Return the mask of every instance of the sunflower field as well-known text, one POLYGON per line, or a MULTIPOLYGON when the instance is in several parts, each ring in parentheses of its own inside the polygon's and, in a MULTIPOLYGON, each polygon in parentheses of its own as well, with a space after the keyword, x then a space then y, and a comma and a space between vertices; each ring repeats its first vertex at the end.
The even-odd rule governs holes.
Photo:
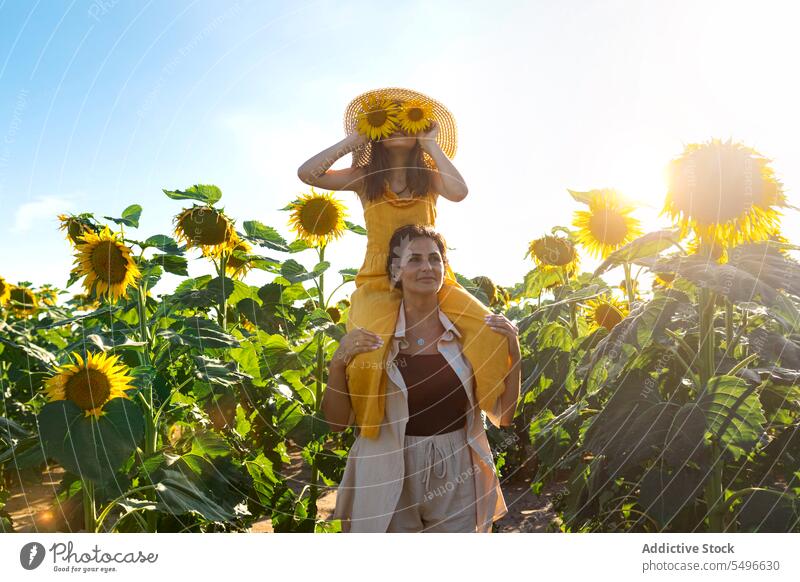
MULTIPOLYGON (((90 213, 58 217, 75 258, 65 289, 0 280, 0 530, 16 527, 4 505, 22 477, 56 464, 65 470, 57 489, 57 530, 103 532, 247 531, 266 517, 275 532, 338 532, 341 524, 320 518, 317 504, 323 490, 339 484, 354 431, 331 432, 320 413, 328 361, 345 331, 349 302, 340 296, 352 287, 356 268, 332 272, 326 254, 340 236, 364 236, 365 229, 344 219, 344 206, 331 194, 312 191, 284 207, 297 240, 288 243, 275 228, 253 219, 238 223, 220 208, 221 190, 214 185, 195 185, 184 190, 163 190, 176 206, 174 233, 139 234, 140 205, 131 205, 118 217, 98 217, 90 213), (298 492, 285 476, 292 454, 298 455, 311 476, 298 492), (154 296, 152 290, 166 272, 182 279, 171 292, 154 296), (189 277, 189 260, 211 265, 214 274, 189 277), (253 269, 269 273, 270 282, 259 287, 246 283, 253 269)), ((799 249, 780 232, 780 211, 790 205, 766 158, 742 144, 713 140, 689 146, 671 162, 664 212, 672 227, 644 234, 632 205, 614 190, 569 191, 576 209, 571 223, 537 234, 519 261, 533 261, 525 279, 512 287, 498 287, 485 275, 458 280, 493 311, 504 313, 519 326, 523 355, 523 389, 512 428, 487 427, 498 470, 504 478, 525 476, 533 493, 555 490, 551 532, 701 532, 800 531, 800 264, 790 254, 799 249), (581 269, 579 250, 602 261, 592 273, 581 269)))

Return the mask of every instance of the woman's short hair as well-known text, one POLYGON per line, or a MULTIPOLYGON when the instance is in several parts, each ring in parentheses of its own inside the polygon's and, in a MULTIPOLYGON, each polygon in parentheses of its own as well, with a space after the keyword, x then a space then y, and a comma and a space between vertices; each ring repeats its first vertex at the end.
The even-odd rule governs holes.
POLYGON ((444 237, 430 226, 413 224, 398 228, 393 234, 389 242, 389 247, 387 256, 386 269, 387 276, 397 289, 402 290, 402 282, 398 280, 397 282, 392 282, 392 269, 393 265, 398 264, 401 258, 399 254, 403 243, 409 243, 415 239, 424 238, 428 238, 434 241, 438 248, 445 266, 448 264, 446 252, 446 243, 444 237))

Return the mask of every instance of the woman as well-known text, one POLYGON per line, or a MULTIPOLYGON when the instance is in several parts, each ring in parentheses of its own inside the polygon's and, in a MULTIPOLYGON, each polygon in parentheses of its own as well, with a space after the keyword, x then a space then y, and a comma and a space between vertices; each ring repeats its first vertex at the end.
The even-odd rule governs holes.
MULTIPOLYGON (((391 238, 385 275, 402 294, 395 330, 388 349, 386 406, 378 439, 366 439, 358 427, 338 493, 334 519, 341 519, 343 532, 490 532, 492 523, 507 512, 475 393, 472 370, 459 344, 460 333, 440 307, 439 296, 447 265, 445 240, 428 226, 410 225, 397 230, 391 238)), ((364 329, 353 329, 344 336, 330 363, 328 385, 323 397, 322 410, 332 430, 344 430, 354 419, 345 367, 356 355, 378 350, 384 344, 380 336, 364 329)), ((504 380, 504 388, 488 418, 497 426, 511 425, 520 391, 520 353, 516 327, 505 316, 492 314, 486 317, 487 327, 506 341, 513 365, 504 380)))
MULTIPOLYGON (((354 414, 364 436, 377 439, 384 412, 387 376, 383 367, 389 340, 394 332, 401 295, 390 287, 384 272, 389 239, 397 228, 410 224, 435 225, 436 203, 439 196, 458 203, 467 196, 467 188, 460 174, 450 161, 456 150, 456 131, 454 118, 444 106, 424 95, 407 89, 389 88, 365 93, 352 101, 345 115, 346 138, 309 159, 298 170, 299 178, 310 185, 333 190, 354 190, 363 205, 368 240, 365 259, 355 280, 356 290, 352 293, 347 329, 366 328, 385 341, 371 351, 358 353, 347 370, 354 414), (339 170, 328 169, 336 160, 350 152, 354 154, 352 168, 339 170), (380 136, 373 142, 366 134, 380 136)), ((448 265, 439 294, 440 306, 462 334, 465 354, 475 370, 476 393, 479 405, 484 410, 492 410, 503 387, 510 363, 506 342, 486 325, 485 316, 490 313, 486 307, 461 286, 448 265)))

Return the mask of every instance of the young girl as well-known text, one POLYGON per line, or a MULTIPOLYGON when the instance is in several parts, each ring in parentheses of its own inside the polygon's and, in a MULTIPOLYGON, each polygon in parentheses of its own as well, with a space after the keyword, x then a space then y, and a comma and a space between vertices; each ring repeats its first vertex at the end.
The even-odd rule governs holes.
MULTIPOLYGON (((386 274, 388 242, 396 229, 409 224, 435 226, 437 198, 441 196, 456 203, 466 198, 467 188, 462 177, 450 160, 456 152, 456 126, 453 116, 442 104, 418 92, 399 88, 386 88, 363 93, 351 102, 345 113, 346 138, 312 157, 298 169, 298 177, 307 184, 329 190, 351 190, 356 192, 363 206, 367 238, 366 256, 356 278, 346 330, 362 328, 378 335, 384 342, 379 349, 358 354, 348 365, 347 374, 351 403, 360 434, 372 438, 378 437, 385 410, 387 346, 395 331, 398 310, 402 295, 390 286, 386 274), (353 164, 349 169, 329 170, 338 158, 353 152, 353 164)), ((453 270, 448 265, 439 295, 439 306, 461 333, 464 353, 472 367, 479 407, 490 412, 503 389, 510 363, 507 341, 487 326, 486 317, 491 312, 456 281, 453 270)), ((427 330, 418 330, 422 337, 427 330)))

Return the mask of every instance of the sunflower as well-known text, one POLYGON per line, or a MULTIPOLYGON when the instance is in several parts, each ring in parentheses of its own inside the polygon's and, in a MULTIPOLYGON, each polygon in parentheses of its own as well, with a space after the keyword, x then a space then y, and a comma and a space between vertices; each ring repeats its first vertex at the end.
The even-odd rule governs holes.
POLYGON ((587 315, 591 329, 597 329, 603 327, 610 331, 623 320, 627 314, 627 310, 625 306, 621 301, 610 295, 598 298, 587 301, 587 315))
POLYGON ((52 307, 56 305, 58 297, 58 291, 49 285, 44 285, 39 289, 38 294, 39 297, 44 304, 52 307))
POLYGON ((653 287, 656 288, 671 288, 676 277, 675 273, 670 273, 658 272, 654 274, 653 287))
POLYGON ((38 299, 32 290, 26 287, 11 286, 9 293, 9 300, 12 308, 16 315, 21 316, 25 316, 33 314, 39 305, 38 299))
POLYGON ((338 323, 341 319, 341 312, 336 306, 331 306, 326 309, 326 311, 333 322, 334 323, 338 323))
POLYGON ((100 302, 90 295, 86 293, 79 294, 74 294, 72 298, 69 302, 76 310, 85 311, 93 311, 99 309, 101 306, 100 302))
POLYGON ((579 261, 577 250, 573 242, 567 238, 560 236, 546 235, 532 241, 525 256, 530 256, 538 268, 546 270, 556 270, 561 269, 568 277, 577 272, 579 261))
POLYGON ((770 235, 778 232, 780 215, 777 208, 787 206, 781 183, 775 177, 767 159, 753 149, 736 142, 713 139, 705 143, 688 145, 681 156, 670 162, 668 174, 669 188, 662 214, 667 214, 680 225, 682 237, 691 232, 704 243, 715 243, 727 246, 764 240, 770 235))
POLYGON ((200 248, 203 254, 207 256, 217 257, 224 252, 230 252, 238 240, 232 221, 222 211, 210 206, 200 205, 194 205, 190 208, 184 210, 175 219, 175 233, 178 240, 185 242, 188 248, 195 247, 200 248))
POLYGON ((576 236, 579 243, 583 245, 590 254, 603 258, 607 257, 610 253, 633 240, 642 234, 639 220, 629 215, 633 210, 633 206, 623 200, 621 196, 613 189, 591 190, 588 204, 590 209, 586 211, 576 211, 573 224, 579 229, 576 236))
POLYGON ((67 240, 74 244, 79 244, 86 233, 91 232, 95 232, 95 229, 89 221, 79 216, 61 214, 57 217, 61 224, 58 229, 65 231, 67 240))
POLYGON ((112 303, 122 297, 127 297, 128 287, 135 284, 141 273, 131 257, 131 250, 106 227, 99 233, 87 232, 80 243, 75 246, 77 252, 75 262, 77 272, 81 276, 85 276, 84 285, 86 292, 99 297, 105 295, 112 303))
POLYGON ((125 391, 132 388, 128 367, 118 361, 119 356, 104 353, 94 354, 89 353, 85 362, 78 353, 73 352, 74 363, 65 364, 57 369, 54 375, 45 382, 45 391, 49 401, 71 400, 83 410, 85 416, 93 415, 97 418, 103 415, 102 408, 110 400, 116 398, 129 398, 125 391))
POLYGON ((251 271, 253 265, 246 257, 242 258, 234 253, 246 255, 252 251, 252 246, 246 241, 237 238, 237 240, 232 249, 231 254, 227 257, 226 266, 226 272, 232 277, 242 279, 250 269, 251 271))
POLYGON ((0 277, 0 307, 6 305, 8 302, 10 297, 11 285, 2 277, 0 277))
POLYGON ((692 255, 699 255, 707 258, 712 261, 722 264, 727 262, 728 255, 726 246, 720 240, 705 242, 696 237, 687 244, 687 252, 692 255))
POLYGON ((413 99, 402 103, 397 117, 400 127, 408 133, 413 135, 430 127, 433 110, 431 103, 421 99, 413 99))
POLYGON ((358 131, 368 137, 372 140, 376 140, 390 135, 396 130, 400 108, 396 101, 388 99, 382 99, 374 97, 370 97, 361 101, 362 109, 358 116, 357 127, 358 131))
POLYGON ((334 239, 341 237, 345 228, 345 208, 343 204, 331 195, 333 193, 317 193, 311 187, 311 193, 303 195, 289 206, 292 213, 289 222, 291 227, 297 234, 299 238, 314 246, 320 247, 324 246, 334 239))

